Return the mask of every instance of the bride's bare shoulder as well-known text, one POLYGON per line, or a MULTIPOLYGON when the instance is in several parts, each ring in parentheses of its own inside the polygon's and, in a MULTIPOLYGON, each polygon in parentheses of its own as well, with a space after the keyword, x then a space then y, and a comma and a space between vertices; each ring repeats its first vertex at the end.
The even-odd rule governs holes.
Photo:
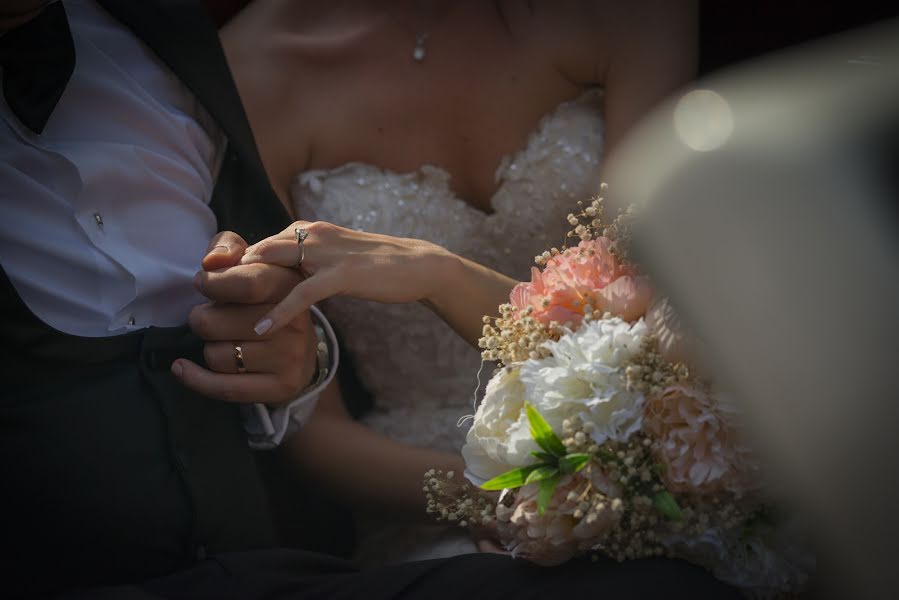
POLYGON ((695 36, 696 0, 571 0, 500 0, 497 5, 511 28, 530 38, 551 56, 559 71, 567 78, 579 84, 594 85, 605 85, 612 63, 624 56, 644 55, 663 56, 667 51, 677 55, 678 46, 685 47, 694 42, 690 38, 695 36))
POLYGON ((501 4, 509 23, 534 40, 544 54, 548 55, 558 73, 568 81, 583 87, 599 86, 604 88, 605 143, 607 149, 613 148, 637 120, 661 100, 695 77, 698 39, 696 0, 517 0, 503 0, 501 4))

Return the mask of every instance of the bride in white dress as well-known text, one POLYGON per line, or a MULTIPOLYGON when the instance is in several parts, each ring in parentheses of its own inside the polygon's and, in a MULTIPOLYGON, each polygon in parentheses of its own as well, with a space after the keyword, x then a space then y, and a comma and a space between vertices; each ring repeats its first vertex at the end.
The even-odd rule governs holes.
MULTIPOLYGON (((425 240, 506 277, 491 284, 500 292, 479 299, 471 292, 471 314, 492 313, 513 280, 527 279, 532 256, 564 243, 565 215, 598 190, 603 145, 612 145, 644 110, 690 77, 693 65, 693 14, 691 2, 633 1, 628 3, 563 1, 424 1, 346 2, 257 0, 222 30, 222 40, 274 189, 298 219, 329 222, 352 230, 425 240)), ((465 431, 456 421, 473 411, 480 352, 423 304, 383 304, 337 297, 323 305, 327 315, 340 332, 361 380, 374 397, 374 409, 362 419, 367 430, 349 420, 334 389, 303 432, 288 441, 300 463, 338 497, 361 508, 390 508, 400 519, 364 519, 357 558, 367 564, 444 556, 477 550, 465 532, 423 525, 422 473, 430 466, 458 468, 465 431), (323 445, 335 446, 332 465, 310 462, 311 447, 321 457, 323 445), (355 468, 340 458, 347 447, 355 468)))
MULTIPOLYGON (((520 281, 527 278, 535 256, 551 246, 561 246, 569 227, 563 216, 575 209, 577 200, 591 197, 598 191, 602 128, 599 92, 588 92, 576 100, 562 104, 540 122, 523 150, 502 160, 495 176, 500 187, 490 200, 491 214, 474 207, 454 195, 448 172, 428 164, 411 173, 399 174, 366 164, 352 163, 334 169, 306 171, 298 178, 291 191, 297 216, 308 221, 324 221, 356 230, 431 241, 453 252, 520 281)), ((331 323, 345 334, 342 345, 353 356, 360 379, 374 398, 374 409, 362 419, 369 427, 397 441, 459 454, 467 428, 456 425, 461 416, 474 413, 470 402, 478 385, 480 352, 458 336, 432 311, 421 304, 379 304, 351 298, 332 298, 323 307, 331 323)), ((469 535, 447 535, 433 528, 399 526, 375 522, 365 523, 356 557, 362 563, 433 558, 477 550, 469 535)))

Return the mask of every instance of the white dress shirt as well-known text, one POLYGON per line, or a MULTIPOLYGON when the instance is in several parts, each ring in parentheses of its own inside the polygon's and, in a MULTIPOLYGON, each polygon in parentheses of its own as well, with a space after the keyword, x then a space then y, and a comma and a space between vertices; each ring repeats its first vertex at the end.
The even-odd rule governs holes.
MULTIPOLYGON (((64 0, 76 51, 76 66, 67 86, 42 135, 35 134, 19 122, 4 100, 0 99, 0 261, 24 303, 45 323, 65 333, 89 337, 112 336, 151 326, 175 326, 184 324, 191 307, 206 301, 191 284, 211 237, 216 233, 216 219, 209 205, 226 142, 225 137, 189 90, 137 37, 91 0, 64 0)), ((246 423, 256 445, 268 446, 280 442, 288 428, 288 415, 307 417, 324 383, 292 403, 290 410, 272 411, 276 435, 263 436, 251 415, 246 423)), ((332 359, 336 359, 336 344, 328 325, 332 359)))

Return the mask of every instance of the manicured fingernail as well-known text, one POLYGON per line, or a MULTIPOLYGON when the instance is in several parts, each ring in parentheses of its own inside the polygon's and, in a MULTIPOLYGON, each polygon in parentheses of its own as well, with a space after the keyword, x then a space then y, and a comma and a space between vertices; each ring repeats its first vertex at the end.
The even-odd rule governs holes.
POLYGON ((221 254, 229 252, 229 247, 224 245, 216 245, 209 253, 210 255, 215 254, 221 254))
POLYGON ((249 264, 261 262, 264 262, 261 256, 255 254, 246 254, 242 257, 241 262, 243 264, 249 264))
POLYGON ((257 323, 254 329, 257 335, 262 335, 268 331, 272 327, 273 323, 272 319, 266 318, 257 323))
POLYGON ((179 361, 175 361, 172 365, 171 369, 173 374, 180 379, 183 374, 183 366, 179 361))

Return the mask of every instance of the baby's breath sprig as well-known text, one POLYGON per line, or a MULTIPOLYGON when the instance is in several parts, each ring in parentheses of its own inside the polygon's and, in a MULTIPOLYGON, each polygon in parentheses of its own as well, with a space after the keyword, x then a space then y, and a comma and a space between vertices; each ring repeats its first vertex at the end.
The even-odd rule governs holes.
POLYGON ((662 466, 657 462, 655 440, 642 433, 633 434, 626 442, 607 441, 598 445, 592 440, 592 423, 574 416, 562 422, 562 441, 568 452, 585 452, 596 458, 584 469, 584 486, 569 492, 566 500, 575 504, 573 519, 587 524, 612 520, 614 524, 590 550, 620 561, 646 557, 666 555, 670 553, 661 543, 661 535, 668 533, 697 537, 712 526, 725 530, 743 527, 749 513, 727 494, 695 496, 678 494, 677 498, 667 490, 662 481, 662 466), (598 480, 607 482, 606 489, 598 489, 595 484, 600 473, 591 473, 598 469, 602 472, 598 480), (610 496, 610 486, 619 490, 610 496))
POLYGON ((632 391, 638 391, 647 396, 654 396, 660 394, 664 388, 677 384, 690 383, 702 385, 683 362, 673 363, 665 360, 658 350, 658 339, 651 334, 644 337, 639 350, 626 363, 624 370, 627 381, 627 390, 632 391))
POLYGON ((600 189, 600 195, 593 197, 585 207, 583 201, 578 201, 579 212, 567 214, 567 222, 574 228, 567 233, 567 238, 577 238, 583 241, 588 241, 602 234, 603 227, 604 207, 604 197, 601 195, 608 190, 607 184, 602 183, 600 189))
MULTIPOLYGON (((594 198, 585 207, 582 201, 578 201, 580 212, 570 213, 567 217, 568 223, 574 228, 567 233, 567 238, 574 238, 583 241, 589 241, 599 237, 605 237, 611 241, 609 250, 621 264, 634 266, 630 249, 633 235, 633 225, 637 216, 637 205, 629 205, 624 209, 620 209, 616 217, 608 223, 604 220, 604 195, 608 190, 607 183, 601 183, 600 188, 600 195, 594 198)), ((543 266, 554 254, 545 252, 535 258, 538 265, 543 266)))
POLYGON ((563 423, 564 442, 570 451, 584 449, 596 456, 598 464, 592 464, 588 469, 600 468, 606 480, 620 487, 621 497, 610 498, 592 486, 576 498, 580 503, 574 517, 595 520, 603 517, 603 511, 612 510, 621 513, 614 525, 591 550, 620 561, 646 557, 666 555, 670 553, 661 543, 660 535, 669 533, 696 538, 713 526, 721 530, 738 530, 743 527, 750 513, 726 494, 697 495, 671 494, 662 483, 663 466, 656 461, 656 441, 642 433, 633 434, 627 442, 608 441, 596 447, 589 437, 590 426, 575 418, 563 423))
POLYGON ((445 472, 438 469, 431 469, 424 474, 423 487, 427 503, 426 513, 434 516, 435 521, 453 523, 464 528, 471 526, 487 525, 495 516, 495 506, 485 495, 471 486, 463 479, 457 478, 454 471, 445 472))
POLYGON ((550 351, 543 346, 544 342, 561 337, 562 329, 558 324, 550 324, 549 329, 529 315, 533 310, 529 307, 521 311, 509 303, 499 306, 500 318, 483 317, 484 324, 478 346, 482 349, 482 358, 487 361, 496 361, 503 365, 509 365, 532 358, 544 358, 550 355, 550 351))

